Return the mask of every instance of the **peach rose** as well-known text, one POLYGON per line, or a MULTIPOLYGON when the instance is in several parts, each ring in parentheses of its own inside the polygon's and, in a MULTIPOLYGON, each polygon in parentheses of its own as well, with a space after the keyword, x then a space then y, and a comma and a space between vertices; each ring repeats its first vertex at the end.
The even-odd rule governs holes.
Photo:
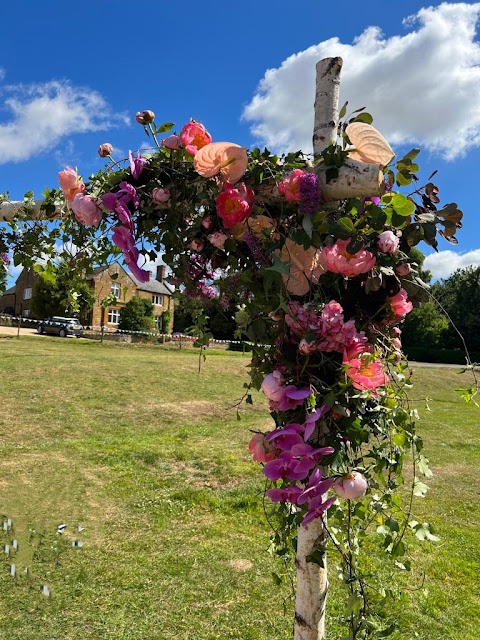
POLYGON ((60 187, 64 193, 65 199, 71 204, 78 193, 83 193, 85 186, 83 182, 78 176, 77 171, 67 166, 65 170, 59 172, 58 176, 60 187))
POLYGON ((200 175, 206 178, 211 178, 219 173, 223 180, 233 184, 239 181, 246 171, 248 160, 246 148, 233 143, 225 142, 209 143, 202 147, 196 154, 194 160, 194 168, 200 175))

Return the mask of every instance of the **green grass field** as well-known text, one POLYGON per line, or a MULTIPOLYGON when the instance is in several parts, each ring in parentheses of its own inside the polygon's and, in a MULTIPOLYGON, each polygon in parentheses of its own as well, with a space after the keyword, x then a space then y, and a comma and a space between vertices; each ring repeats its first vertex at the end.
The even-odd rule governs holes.
MULTIPOLYGON (((210 352, 199 376, 195 351, 34 337, 0 338, 0 514, 12 518, 16 530, 0 535, 2 544, 16 537, 21 544, 17 553, 0 561, 0 638, 11 640, 224 640, 289 640, 292 635, 292 603, 289 585, 275 586, 271 576, 280 566, 267 552, 270 532, 262 508, 263 484, 259 465, 252 462, 247 450, 251 429, 271 427, 264 399, 256 393, 253 407, 241 408, 242 421, 231 407, 243 394, 248 356, 226 352, 210 352), (8 575, 12 561, 19 569, 16 579, 8 575), (55 533, 59 523, 68 524, 62 537, 55 533), (45 597, 39 588, 47 583, 52 597, 45 597), (81 549, 70 546, 77 538, 85 544, 81 549), (31 568, 29 576, 20 574, 26 564, 31 568), (28 545, 29 528, 37 531, 28 545)), ((420 428, 435 475, 427 498, 416 501, 415 515, 432 522, 442 541, 415 546, 411 602, 391 605, 402 627, 395 640, 478 640, 480 633, 480 498, 479 484, 480 410, 461 401, 453 389, 470 382, 454 370, 416 366, 412 397, 421 415, 420 428)), ((339 640, 341 634, 337 619, 341 608, 332 555, 332 592, 329 600, 328 639, 339 640)), ((386 571, 379 560, 372 557, 372 573, 386 571)))

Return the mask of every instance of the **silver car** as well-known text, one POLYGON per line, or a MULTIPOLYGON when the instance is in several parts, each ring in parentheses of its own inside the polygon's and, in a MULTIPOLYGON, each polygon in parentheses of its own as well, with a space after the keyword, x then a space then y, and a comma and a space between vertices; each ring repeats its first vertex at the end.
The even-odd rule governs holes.
POLYGON ((46 334, 57 335, 60 337, 74 336, 79 337, 83 337, 83 327, 78 319, 55 316, 54 317, 48 318, 39 323, 37 329, 39 334, 46 334))

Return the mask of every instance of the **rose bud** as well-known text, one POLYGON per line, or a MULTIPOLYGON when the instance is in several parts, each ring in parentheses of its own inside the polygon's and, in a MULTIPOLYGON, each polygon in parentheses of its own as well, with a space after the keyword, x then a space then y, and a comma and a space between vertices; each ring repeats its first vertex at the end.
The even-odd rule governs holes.
POLYGON ((109 143, 104 143, 99 146, 98 151, 97 151, 99 156, 103 158, 106 157, 110 156, 113 150, 113 146, 109 143))
POLYGON ((170 193, 168 189, 158 187, 153 189, 151 196, 153 200, 156 204, 162 204, 168 202, 170 198, 170 193))
POLYGON ((334 490, 340 497, 351 500, 363 497, 367 491, 368 485, 366 478, 360 473, 353 470, 352 472, 341 477, 336 480, 333 486, 334 490))
POLYGON ((153 122, 155 118, 155 115, 153 111, 149 110, 145 110, 142 112, 137 112, 135 116, 136 122, 142 125, 145 125, 153 122))
POLYGON ((168 137, 161 140, 161 144, 166 148, 170 149, 175 150, 179 149, 182 145, 183 144, 181 138, 177 135, 173 134, 169 136, 168 137))

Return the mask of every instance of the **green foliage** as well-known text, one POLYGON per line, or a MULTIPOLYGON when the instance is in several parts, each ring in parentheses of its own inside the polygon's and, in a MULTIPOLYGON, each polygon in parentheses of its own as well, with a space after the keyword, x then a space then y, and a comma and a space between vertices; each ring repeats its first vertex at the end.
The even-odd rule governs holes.
POLYGON ((153 314, 154 310, 154 306, 150 300, 135 296, 121 309, 120 320, 118 328, 124 330, 131 331, 150 332, 154 330, 155 324, 153 314))
POLYGON ((61 263, 57 268, 50 264, 44 269, 38 264, 36 270, 41 277, 34 288, 31 303, 31 316, 40 319, 56 315, 65 316, 74 315, 80 317, 84 322, 95 301, 95 297, 91 286, 80 273, 71 273, 69 264, 61 263))

